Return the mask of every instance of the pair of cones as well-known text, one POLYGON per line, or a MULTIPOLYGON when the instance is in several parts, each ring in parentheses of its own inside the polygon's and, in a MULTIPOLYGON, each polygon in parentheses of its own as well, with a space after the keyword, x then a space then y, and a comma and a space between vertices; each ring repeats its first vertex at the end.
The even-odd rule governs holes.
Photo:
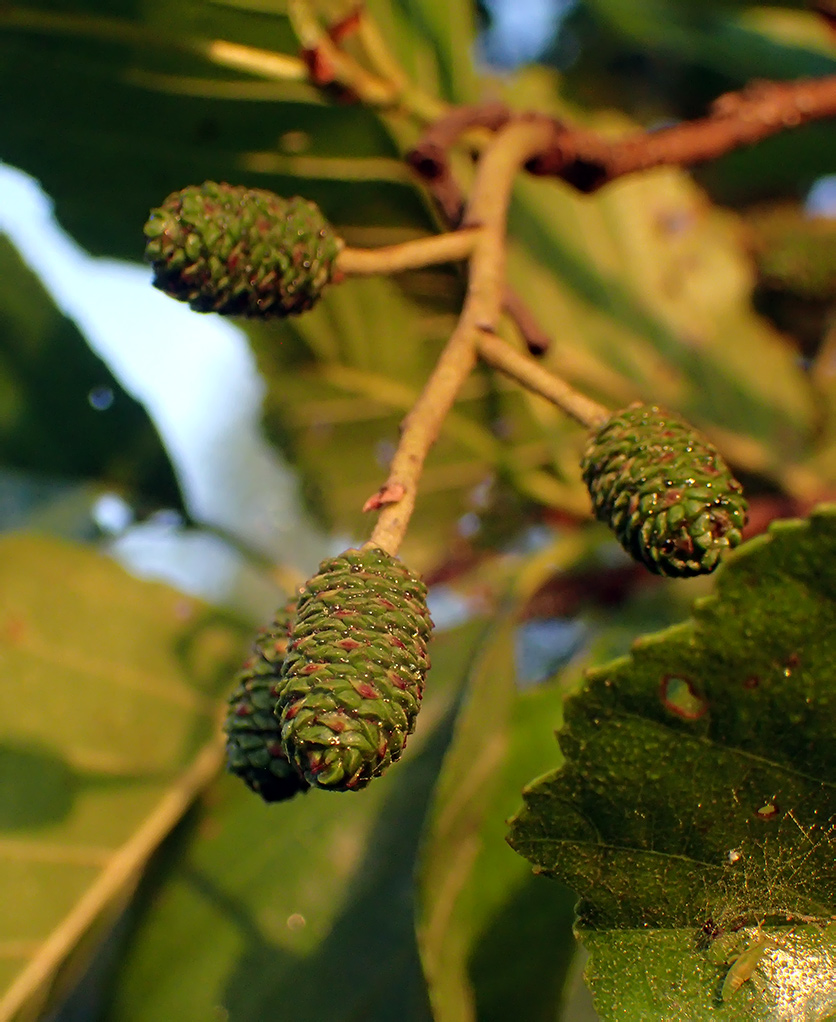
MULTIPOLYGON (((361 789, 399 758, 415 726, 429 663, 426 651, 432 625, 426 606, 426 587, 404 564, 380 549, 369 546, 324 562, 296 601, 280 609, 271 625, 258 635, 252 655, 237 678, 226 723, 228 766, 268 802, 284 800, 313 786, 335 790, 361 789)), ((608 522, 627 551, 657 574, 685 576, 713 571, 724 551, 738 544, 746 510, 740 487, 717 452, 682 421, 650 406, 635 405, 613 416, 589 441, 581 466, 598 517, 608 522)))

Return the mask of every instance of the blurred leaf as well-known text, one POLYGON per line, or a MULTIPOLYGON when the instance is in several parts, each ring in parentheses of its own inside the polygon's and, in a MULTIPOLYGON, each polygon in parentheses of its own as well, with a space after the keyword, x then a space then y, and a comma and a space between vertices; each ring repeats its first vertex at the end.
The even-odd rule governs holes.
POLYGON ((445 760, 422 853, 418 932, 435 1022, 504 1019, 512 1017, 523 1022, 554 1020, 574 948, 571 926, 574 900, 569 892, 554 885, 532 890, 530 872, 503 842, 503 820, 515 806, 521 783, 553 762, 552 727, 535 727, 550 715, 559 724, 560 696, 553 686, 526 693, 517 693, 513 654, 514 620, 506 614, 481 652, 469 682, 466 706, 457 726, 454 744, 445 760), (528 991, 520 1004, 519 989, 528 991))
POLYGON ((258 1022, 275 1017, 307 1022, 362 1020, 366 1022, 429 1022, 431 1016, 415 944, 412 908, 414 862, 422 824, 455 716, 457 692, 465 676, 473 647, 484 626, 480 622, 435 638, 432 649, 433 666, 416 732, 402 762, 364 791, 340 795, 316 791, 288 803, 266 806, 234 778, 222 780, 202 814, 192 840, 184 849, 174 849, 149 888, 140 922, 118 979, 108 1022, 176 1018, 186 1022, 200 1022, 218 1016, 241 1022, 258 1022))
MULTIPOLYGON (((792 4, 754 4, 730 0, 584 0, 570 13, 554 48, 553 59, 564 72, 566 92, 589 108, 615 106, 648 125, 671 119, 703 116, 718 94, 740 88, 750 79, 789 79, 833 73, 836 66, 834 38, 824 20, 811 11, 787 10, 786 6, 805 6, 800 0, 792 4)), ((836 142, 828 123, 818 123, 780 134, 698 168, 696 172, 717 200, 726 203, 747 203, 779 194, 801 197, 815 178, 832 171, 836 160, 836 142)))
POLYGON ((386 33, 386 40, 393 48, 412 78, 429 91, 451 102, 461 103, 478 101, 481 94, 473 60, 462 58, 472 52, 476 31, 475 7, 468 3, 449 3, 445 0, 391 0, 386 5, 379 1, 370 3, 370 10, 388 27, 400 22, 400 31, 386 33), (434 74, 430 77, 428 70, 429 58, 434 65, 434 74))
MULTIPOLYGON (((832 73, 836 67, 836 51, 827 52, 827 29, 823 22, 817 22, 814 30, 821 43, 812 48, 799 40, 787 39, 785 34, 769 34, 765 18, 740 17, 739 11, 722 10, 724 3, 684 3, 679 0, 585 0, 585 4, 612 29, 641 49, 656 49, 715 70, 742 85, 750 78, 792 78, 832 73)), ((808 14, 811 25, 815 16, 808 14)))
MULTIPOLYGON (((452 318, 436 316, 407 299, 394 282, 386 279, 358 279, 328 290, 316 309, 296 322, 250 327, 260 371, 269 385, 264 408, 266 430, 307 481, 309 506, 332 528, 359 537, 369 528, 361 512, 364 501, 381 487, 398 438, 398 426, 420 392, 453 325, 452 318)), ((509 385, 479 373, 471 377, 428 460, 417 508, 404 547, 404 558, 419 568, 435 559, 441 546, 454 536, 457 521, 473 507, 472 493, 499 469, 511 474, 518 486, 524 487, 529 469, 549 462, 549 448, 526 409, 523 394, 509 385)))
POLYGON ((836 480, 836 395, 836 315, 831 311, 829 316, 830 324, 823 338, 810 371, 811 380, 816 391, 818 416, 817 446, 810 463, 813 470, 829 481, 836 480))
MULTIPOLYGON (((559 183, 521 180, 510 228, 515 240, 508 269, 515 286, 534 309, 548 309, 555 343, 544 362, 617 408, 639 397, 672 407, 713 436, 730 459, 745 468, 782 477, 787 464, 801 459, 810 441, 813 411, 810 388, 791 348, 751 308, 753 273, 742 243, 742 228, 732 214, 712 208, 683 171, 661 169, 615 182, 594 197, 581 196, 559 183)), ((553 79, 543 72, 533 72, 521 80, 513 94, 561 116, 553 79)), ((564 416, 539 402, 538 418, 555 433, 559 469, 568 476, 576 460, 579 439, 567 442, 564 416)))
POLYGON ((836 551, 836 506, 825 505, 807 521, 786 521, 739 549, 718 579, 716 596, 697 602, 694 620, 636 641, 631 655, 590 672, 585 689, 566 704, 560 740, 565 766, 526 789, 526 806, 513 823, 511 843, 543 872, 571 885, 580 895, 579 928, 593 955, 589 976, 602 1018, 714 1019, 720 1000, 729 1018, 816 1019, 836 1008, 836 927, 818 928, 836 917, 836 810, 832 737, 836 707, 830 675, 836 640, 833 623, 836 577, 829 569, 836 551), (721 991, 734 955, 747 952, 759 938, 756 923, 774 940, 755 969, 759 976, 731 997, 721 991), (718 942, 724 930, 736 935, 727 947, 718 942))
POLYGON ((214 730, 214 696, 239 661, 241 629, 202 605, 167 588, 138 581, 102 555, 44 538, 17 535, 0 538, 0 668, 5 682, 0 688, 0 823, 0 959, 4 984, 0 998, 0 1019, 18 1022, 40 1018, 44 1006, 71 984, 90 949, 89 936, 111 922, 130 892, 146 859, 218 768, 219 754, 215 742, 195 760, 198 750, 214 730))
POLYGON ((506 821, 519 807, 519 792, 527 780, 554 765, 553 731, 561 724, 564 694, 575 688, 581 665, 623 650, 635 632, 668 623, 689 606, 681 591, 693 587, 660 580, 597 618, 586 611, 588 645, 551 683, 521 691, 519 668, 524 631, 516 621, 521 606, 551 578, 562 578, 600 556, 599 536, 586 536, 581 542, 577 536, 560 537, 515 568, 513 592, 472 666, 464 702, 441 772, 423 842, 419 874, 418 935, 436 1022, 503 1022, 511 1017, 522 1022, 554 1022, 565 1010, 567 1022, 579 1008, 568 986, 574 972, 575 942, 571 932, 575 898, 567 888, 532 876, 526 863, 505 843, 506 821))
POLYGON ((92 483, 81 483, 63 478, 0 468, 0 531, 12 531, 26 528, 81 542, 94 539, 97 532, 93 518, 94 504, 103 488, 92 483))
POLYGON ((516 1004, 512 1017, 527 1022, 554 1017, 562 986, 574 950, 571 932, 572 903, 560 890, 545 891, 539 912, 531 912, 526 865, 513 855, 502 840, 505 816, 515 807, 520 786, 534 768, 545 769, 552 755, 551 728, 543 728, 540 735, 521 730, 533 721, 527 710, 532 703, 559 716, 559 698, 554 690, 524 697, 518 690, 515 657, 516 617, 524 597, 542 582, 543 575, 570 568, 588 550, 586 540, 573 536, 556 541, 542 556, 527 559, 516 573, 505 604, 473 663, 453 739, 438 780, 422 850, 419 876, 418 939, 436 1022, 466 1022, 480 1018, 504 1018, 518 996, 517 984, 524 976, 533 988, 525 1006, 516 1004), (497 975, 484 967, 508 940, 518 941, 514 969, 497 975), (536 954, 537 941, 546 954, 536 954), (498 929, 497 917, 507 916, 498 929))
POLYGON ((1 110, 2 158, 33 173, 54 200, 60 223, 91 252, 138 259, 143 247, 141 228, 148 212, 171 191, 210 179, 270 188, 281 194, 303 194, 320 204, 327 217, 337 225, 378 224, 427 228, 431 220, 403 168, 381 158, 398 155, 376 113, 358 105, 327 105, 314 89, 215 66, 211 44, 216 39, 294 55, 298 47, 284 13, 250 11, 201 0, 170 0, 132 5, 105 18, 89 0, 67 6, 61 3, 5 8, 0 17, 0 88, 19 99, 1 110), (253 90, 252 85, 269 85, 271 90, 253 90))
POLYGON ((74 324, 56 308, 49 295, 6 238, 0 236, 0 332, 4 339, 0 357, 0 460, 10 467, 47 475, 98 480, 153 499, 164 506, 179 506, 181 501, 173 470, 156 431, 143 407, 122 389, 105 364, 92 352, 74 324))

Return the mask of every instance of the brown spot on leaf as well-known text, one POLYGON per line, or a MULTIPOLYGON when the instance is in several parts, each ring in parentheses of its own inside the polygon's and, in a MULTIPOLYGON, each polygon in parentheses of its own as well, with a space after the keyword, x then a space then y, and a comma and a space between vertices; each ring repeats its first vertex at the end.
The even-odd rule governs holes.
POLYGON ((693 682, 689 679, 674 675, 666 675, 662 680, 660 692, 663 703, 668 710, 683 719, 691 721, 697 720, 704 716, 708 709, 708 701, 699 694, 693 682))

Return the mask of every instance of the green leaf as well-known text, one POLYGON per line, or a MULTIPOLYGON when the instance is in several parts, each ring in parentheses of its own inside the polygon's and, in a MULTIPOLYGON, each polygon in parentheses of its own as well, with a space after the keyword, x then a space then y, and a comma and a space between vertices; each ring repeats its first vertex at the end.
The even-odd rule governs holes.
POLYGON ((51 476, 92 478, 152 499, 165 506, 180 506, 181 500, 171 465, 157 433, 144 408, 121 387, 105 364, 93 353, 74 324, 57 309, 46 291, 6 238, 0 237, 0 333, 4 339, 0 360, 0 460, 8 467, 51 476))
POLYGON ((836 931, 817 927, 836 917, 836 762, 833 751, 836 705, 830 673, 836 650, 833 605, 836 595, 836 506, 825 505, 805 521, 783 521, 729 558, 714 595, 696 603, 693 620, 637 641, 630 655, 590 672, 584 690, 567 702, 560 742, 566 765, 525 791, 526 806, 513 823, 510 841, 537 869, 570 885, 580 894, 579 929, 595 955, 590 971, 597 1007, 603 1018, 715 1018, 719 997, 741 1018, 790 1018, 775 1007, 791 996, 810 1013, 836 1006, 836 931), (749 952, 758 938, 759 923, 773 942, 737 994, 722 996, 722 986, 735 955, 749 952), (622 1016, 618 1004, 632 1004, 631 1013, 622 1016), (648 978, 637 988, 639 970, 648 978))
POLYGON ((214 695, 240 660, 241 628, 195 601, 162 586, 139 582, 102 555, 53 540, 24 535, 0 537, 0 829, 0 1019, 33 1020, 73 982, 91 950, 91 940, 121 909, 149 855, 220 766, 217 741, 198 752, 215 730, 214 695))
POLYGON ((469 716, 474 726, 480 714, 485 718, 480 734, 460 735, 447 760, 423 851, 418 934, 436 1022, 474 1020, 497 1022, 513 1017, 521 1022, 552 1022, 557 1012, 575 950, 572 928, 574 898, 564 886, 540 884, 502 840, 505 819, 514 809, 522 782, 553 763, 553 729, 560 723, 561 692, 554 684, 525 692, 516 692, 509 623, 505 622, 485 647, 468 691, 469 716), (467 751, 472 758, 450 792, 450 772, 467 751), (489 699, 501 681, 508 687, 497 702, 489 699), (521 1003, 520 989, 527 992, 521 1003))
MULTIPOLYGON (((550 310, 544 325, 557 339, 544 363, 617 408, 639 397, 672 408, 707 432, 730 459, 745 468, 782 478, 788 463, 800 460, 809 445, 813 410, 810 389, 793 351, 751 306, 752 277, 750 261, 741 244, 742 231, 733 214, 711 208, 683 171, 667 168, 620 180, 594 196, 582 196, 553 183, 521 180, 511 221, 512 236, 524 244, 513 246, 509 262, 510 279, 532 308, 550 310)), ((557 99, 555 79, 542 70, 529 73, 514 89, 519 100, 561 116, 566 107, 557 99)), ((538 409, 539 419, 558 431, 555 460, 568 477, 578 448, 566 436, 563 418, 555 409, 538 409)), ((613 123, 610 118, 601 118, 601 128, 613 123)))
POLYGON ((457 692, 466 674, 472 650, 485 625, 479 622, 438 637, 432 644, 433 663, 417 728, 401 761, 367 788, 350 794, 313 791, 288 803, 266 806, 235 778, 225 778, 213 791, 195 826, 171 854, 150 886, 117 982, 107 1022, 173 1018, 194 1022, 224 1016, 239 1022, 259 1022, 276 1017, 308 1022, 396 1022, 429 1022, 431 1016, 414 936, 412 907, 415 858, 425 815, 455 717, 457 692))
POLYGON ((212 46, 215 39, 296 56, 298 45, 285 14, 272 10, 252 11, 192 0, 106 5, 83 0, 69 4, 24 5, 5 9, 0 20, 0 90, 19 95, 13 111, 7 103, 0 112, 4 160, 31 172, 55 201, 58 220, 89 251, 138 260, 143 251, 142 225, 151 207, 158 206, 169 192, 209 179, 269 188, 283 195, 301 194, 315 201, 336 226, 376 224, 428 228, 431 220, 405 168, 392 160, 398 152, 375 112, 360 105, 326 104, 317 90, 292 81, 278 81, 226 68, 212 46))
POLYGON ((818 24, 819 45, 811 46, 780 36, 774 38, 759 29, 757 19, 741 18, 739 12, 722 10, 723 4, 705 3, 683 3, 676 0, 585 0, 604 22, 642 50, 655 49, 680 59, 690 61, 731 77, 741 84, 754 76, 766 78, 791 78, 832 73, 836 59, 823 51, 826 29, 822 23, 818 24))
POLYGON ((503 606, 473 661, 453 737, 441 770, 425 832, 418 876, 417 931, 435 1022, 491 1022, 512 1017, 520 1022, 544 1022, 556 1018, 575 948, 571 931, 572 901, 569 892, 554 885, 549 889, 535 888, 526 865, 502 841, 506 819, 517 803, 520 786, 532 772, 544 770, 553 759, 552 730, 560 722, 561 700, 557 685, 521 692, 515 665, 519 605, 551 575, 572 569, 589 550, 588 538, 570 534, 516 566, 503 606), (528 990, 524 1003, 520 1003, 519 989, 528 990))

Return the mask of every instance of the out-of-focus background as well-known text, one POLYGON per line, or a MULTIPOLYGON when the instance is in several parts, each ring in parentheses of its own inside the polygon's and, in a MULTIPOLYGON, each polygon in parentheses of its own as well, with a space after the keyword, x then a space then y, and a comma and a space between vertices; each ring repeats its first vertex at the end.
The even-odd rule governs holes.
MULTIPOLYGON (((433 680, 411 755, 398 770, 355 798, 312 794, 287 806, 265 807, 231 778, 193 780, 206 798, 144 870, 158 843, 144 831, 217 728, 219 708, 253 631, 321 558, 367 538, 362 502, 380 485, 405 414, 455 322, 462 280, 450 267, 336 286, 310 315, 278 324, 239 323, 195 314, 153 290, 142 257, 144 218, 172 190, 210 178, 312 197, 351 244, 376 246, 439 228, 399 157, 419 134, 409 117, 372 111, 304 83, 269 76, 264 51, 298 52, 283 0, 44 0, 0 8, 0 89, 0 191, 0 857, 0 1019, 217 1020, 567 1019, 593 1018, 570 931, 573 896, 558 885, 534 887, 528 866, 503 844, 504 825, 526 780, 558 764, 559 698, 587 664, 624 651, 635 635, 681 618, 706 585, 646 579, 600 529, 583 527, 588 502, 576 469, 584 436, 552 408, 481 369, 468 384, 429 463, 404 558, 428 577, 439 636, 433 680), (252 48, 250 70, 225 60, 218 39, 252 48), (484 796, 464 809, 454 794, 463 775, 484 796), (479 756, 483 733, 497 737, 496 756, 479 756)), ((614 408, 640 397, 679 409, 721 445, 750 491, 756 523, 832 494, 836 485, 836 132, 827 121, 780 135, 689 173, 669 168, 619 182, 590 198, 552 181, 521 180, 511 215, 510 277, 555 341, 544 362, 614 408)), ((801 3, 767 5, 718 0, 495 0, 476 10, 464 0, 376 0, 368 5, 405 72, 425 90, 453 103, 497 98, 614 132, 700 116, 714 97, 756 78, 792 78, 836 72, 836 35, 827 20, 801 3)), ((319 10, 329 21, 347 13, 336 1, 319 10)))

